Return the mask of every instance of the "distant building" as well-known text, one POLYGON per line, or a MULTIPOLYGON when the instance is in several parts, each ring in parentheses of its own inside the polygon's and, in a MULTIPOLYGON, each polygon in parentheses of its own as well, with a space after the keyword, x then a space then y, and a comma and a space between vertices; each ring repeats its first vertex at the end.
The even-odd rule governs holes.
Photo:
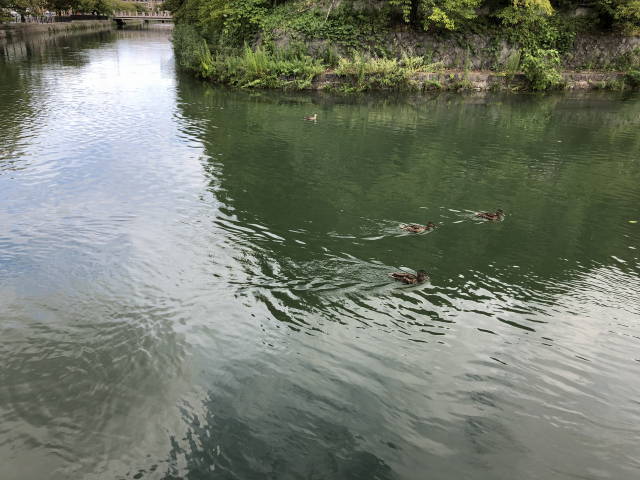
POLYGON ((143 5, 150 11, 161 11, 162 9, 163 0, 128 0, 132 3, 143 5))

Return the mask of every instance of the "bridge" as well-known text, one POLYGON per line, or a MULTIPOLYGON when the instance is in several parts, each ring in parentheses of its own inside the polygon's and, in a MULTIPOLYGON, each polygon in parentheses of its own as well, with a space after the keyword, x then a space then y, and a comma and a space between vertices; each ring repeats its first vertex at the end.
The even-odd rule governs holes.
POLYGON ((141 13, 135 12, 114 12, 112 19, 118 24, 119 27, 126 25, 126 21, 136 20, 140 20, 147 24, 152 21, 156 22, 158 21, 162 23, 173 21, 171 13, 164 10, 160 12, 145 12, 141 13))

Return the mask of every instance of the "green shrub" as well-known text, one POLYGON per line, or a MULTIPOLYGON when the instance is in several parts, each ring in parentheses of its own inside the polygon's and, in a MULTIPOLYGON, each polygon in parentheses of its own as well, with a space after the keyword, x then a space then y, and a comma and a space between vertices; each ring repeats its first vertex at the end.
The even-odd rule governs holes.
POLYGON ((459 92, 468 91, 474 90, 474 86, 472 82, 465 78, 458 80, 450 84, 449 89, 455 91, 459 92))
POLYGON ((424 57, 418 56, 411 56, 403 55, 400 64, 408 70, 413 71, 420 71, 424 68, 425 64, 424 57))
POLYGON ((563 80, 559 70, 560 66, 560 60, 558 52, 552 49, 538 49, 534 51, 525 53, 522 57, 521 65, 523 71, 533 90, 541 91, 559 87, 563 80))
POLYGON ((619 70, 633 70, 640 69, 640 47, 635 47, 634 49, 626 52, 618 56, 613 58, 608 65, 609 68, 619 70))
POLYGON ((357 52, 350 58, 340 57, 336 70, 337 74, 347 79, 350 83, 349 91, 364 91, 376 89, 393 90, 414 90, 419 87, 412 77, 416 72, 424 71, 423 59, 419 57, 405 57, 401 60, 375 57, 367 58, 357 52))
POLYGON ((188 24, 177 24, 173 31, 173 44, 176 57, 179 66, 187 70, 192 71, 202 77, 208 77, 213 71, 213 58, 205 40, 200 36, 194 27, 188 24))
POLYGON ((340 58, 339 53, 333 45, 328 45, 322 52, 321 58, 323 59, 324 63, 330 67, 334 67, 338 65, 339 59, 340 58))
POLYGON ((428 30, 433 27, 449 30, 456 30, 463 23, 476 17, 476 9, 481 5, 481 0, 421 0, 421 6, 424 13, 422 24, 424 29, 428 30))
POLYGON ((615 28, 619 29, 628 34, 637 35, 640 31, 640 0, 596 0, 595 5, 599 12, 599 16, 606 22, 610 22, 615 28))
POLYGON ((519 71, 522 57, 521 51, 518 50, 510 54, 506 61, 505 66, 504 64, 507 81, 509 84, 519 71))
POLYGON ((239 55, 220 55, 215 59, 213 73, 209 76, 218 82, 225 83, 242 88, 267 88, 300 89, 308 88, 315 77, 325 69, 324 65, 318 60, 294 51, 284 49, 271 52, 259 47, 255 49, 245 46, 244 50, 239 55))
POLYGON ((501 20, 502 25, 498 32, 512 44, 526 51, 531 51, 539 49, 553 49, 562 54, 570 50, 573 45, 577 32, 585 28, 584 19, 570 17, 565 15, 556 14, 550 4, 549 0, 512 0, 511 5, 499 11, 496 16, 501 20))
POLYGON ((386 74, 392 73, 400 68, 397 59, 375 58, 365 58, 360 52, 355 52, 352 59, 343 57, 339 59, 338 66, 336 70, 337 75, 347 75, 386 74))
POLYGON ((630 87, 635 89, 640 88, 640 70, 630 70, 626 72, 625 77, 625 81, 630 87))

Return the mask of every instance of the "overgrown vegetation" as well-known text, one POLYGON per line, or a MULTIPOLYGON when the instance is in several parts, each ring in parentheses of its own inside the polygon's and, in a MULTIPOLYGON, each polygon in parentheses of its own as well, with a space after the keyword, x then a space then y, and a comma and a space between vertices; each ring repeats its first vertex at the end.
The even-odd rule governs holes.
POLYGON ((526 52, 522 58, 521 67, 525 75, 531 84, 531 88, 538 91, 556 88, 562 84, 562 77, 559 70, 560 66, 560 59, 557 51, 552 49, 545 50, 539 49, 534 51, 526 52))
MULTIPOLYGON (((177 23, 174 40, 181 65, 203 77, 241 87, 304 88, 323 70, 334 71, 352 91, 373 89, 410 89, 416 73, 442 70, 443 64, 433 65, 429 52, 406 51, 394 38, 406 38, 418 45, 417 35, 426 31, 433 38, 441 38, 467 51, 464 61, 458 61, 457 69, 469 70, 469 58, 474 55, 473 33, 493 40, 489 50, 493 49, 497 60, 493 68, 511 79, 521 72, 528 78, 532 90, 545 90, 562 86, 560 69, 563 56, 571 50, 576 34, 583 32, 618 32, 621 36, 640 32, 640 0, 593 0, 585 11, 584 0, 367 0, 167 0, 164 6, 173 12, 177 23), (508 58, 498 59, 504 43, 512 46, 508 58)), ((626 58, 612 60, 611 67, 626 70, 640 69, 640 55, 625 54, 626 58)), ((461 85, 470 83, 465 78, 461 85)))
POLYGON ((635 69, 627 71, 625 77, 625 83, 626 83, 632 88, 639 88, 640 86, 640 70, 635 69))
POLYGON ((274 54, 260 47, 253 49, 247 46, 237 55, 217 55, 213 62, 213 72, 212 76, 225 83, 244 88, 265 88, 302 89, 308 87, 315 76, 322 72, 324 68, 321 62, 309 56, 290 50, 277 50, 274 54))
POLYGON ((315 76, 322 72, 325 68, 321 60, 313 58, 300 49, 290 48, 271 51, 260 46, 253 48, 245 45, 240 51, 212 54, 203 38, 199 36, 191 25, 177 25, 174 34, 174 42, 179 64, 205 78, 210 78, 220 82, 243 88, 265 88, 302 89, 308 87, 315 76))

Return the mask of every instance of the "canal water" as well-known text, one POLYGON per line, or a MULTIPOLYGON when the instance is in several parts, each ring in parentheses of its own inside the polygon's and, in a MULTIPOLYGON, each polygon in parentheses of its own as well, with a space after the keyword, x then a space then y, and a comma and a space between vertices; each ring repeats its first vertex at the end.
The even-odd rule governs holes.
POLYGON ((477 96, 473 95, 335 97, 331 95, 227 91, 177 73, 167 30, 102 33, 3 46, 0 57, 0 477, 4 479, 360 479, 365 480, 638 479, 640 457, 640 97, 622 94, 477 96), (415 287, 392 283, 389 271, 426 269, 431 280, 415 287), (437 222, 437 230, 420 236, 400 231, 400 222, 437 222), (473 211, 505 209, 503 222, 476 221, 473 211), (317 112, 317 122, 302 120, 317 112))

